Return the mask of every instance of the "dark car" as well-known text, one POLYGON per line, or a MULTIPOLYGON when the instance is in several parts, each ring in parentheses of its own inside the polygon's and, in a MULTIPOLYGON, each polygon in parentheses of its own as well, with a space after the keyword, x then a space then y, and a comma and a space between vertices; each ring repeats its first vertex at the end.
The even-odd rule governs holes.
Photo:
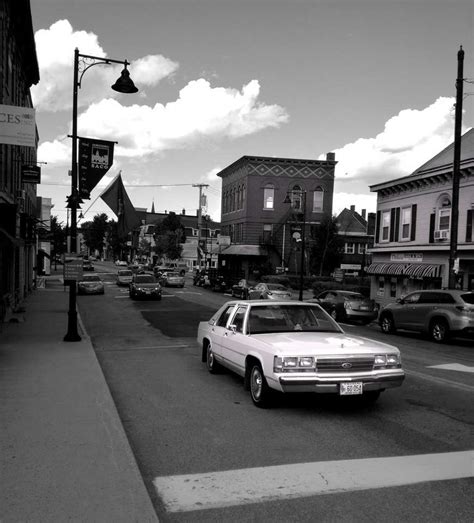
POLYGON ((83 271, 94 271, 94 267, 91 261, 89 260, 84 260, 83 263, 83 271))
POLYGON ((161 287, 159 283, 152 274, 134 274, 129 289, 129 295, 131 299, 142 298, 147 298, 161 300, 162 294, 161 287))
POLYGON ((329 290, 320 294, 313 300, 309 300, 320 304, 336 321, 359 322, 367 325, 378 317, 378 305, 372 300, 366 297, 361 293, 343 290, 329 290))
POLYGON ((237 298, 244 299, 248 299, 249 297, 249 291, 251 287, 246 279, 241 279, 237 284, 232 286, 231 292, 232 296, 237 298))
POLYGON ((389 303, 380 311, 379 322, 382 331, 387 334, 394 333, 398 329, 420 332, 428 335, 434 341, 439 343, 446 341, 452 336, 474 336, 474 292, 455 290, 421 290, 410 293, 393 303, 389 303))

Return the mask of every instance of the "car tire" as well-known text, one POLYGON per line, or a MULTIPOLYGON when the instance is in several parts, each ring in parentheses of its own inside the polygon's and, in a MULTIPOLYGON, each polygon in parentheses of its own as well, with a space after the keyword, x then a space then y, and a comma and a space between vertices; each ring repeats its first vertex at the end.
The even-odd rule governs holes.
POLYGON ((385 314, 381 317, 380 322, 380 326, 383 333, 388 334, 392 334, 396 332, 396 330, 393 318, 390 314, 385 314))
POLYGON ((429 329, 429 335, 432 341, 439 343, 443 343, 449 340, 450 334, 449 326, 445 319, 435 319, 431 321, 429 329))
POLYGON ((262 408, 268 408, 272 402, 272 391, 268 385, 266 380, 260 363, 252 363, 251 365, 249 377, 249 385, 251 398, 255 406, 262 408))
POLYGON ((220 365, 216 360, 213 353, 212 346, 210 342, 207 342, 206 351, 206 364, 208 371, 212 374, 217 374, 221 370, 221 366, 220 365))

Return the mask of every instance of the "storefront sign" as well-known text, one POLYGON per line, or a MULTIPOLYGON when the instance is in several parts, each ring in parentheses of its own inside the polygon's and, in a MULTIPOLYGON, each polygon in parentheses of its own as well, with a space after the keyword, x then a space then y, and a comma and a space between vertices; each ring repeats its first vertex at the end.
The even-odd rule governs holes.
POLYGON ((359 264, 346 264, 342 263, 341 262, 340 269, 345 270, 359 270, 361 269, 361 265, 359 264))
POLYGON ((36 134, 35 111, 33 108, 4 105, 0 105, 0 143, 4 144, 34 147, 36 146, 36 134))
POLYGON ((392 253, 390 259, 390 261, 395 262, 422 262, 423 260, 423 254, 421 253, 392 253))
POLYGON ((41 167, 34 165, 22 165, 21 178, 22 183, 26 183, 41 184, 41 167))

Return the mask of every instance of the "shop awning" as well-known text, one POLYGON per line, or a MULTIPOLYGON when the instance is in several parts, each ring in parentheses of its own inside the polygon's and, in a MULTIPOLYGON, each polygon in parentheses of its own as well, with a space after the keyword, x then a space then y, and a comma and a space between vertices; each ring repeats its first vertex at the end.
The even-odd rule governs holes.
POLYGON ((405 264, 395 263, 373 263, 367 268, 366 272, 369 274, 392 275, 402 275, 404 270, 405 264))
POLYGON ((267 256, 268 254, 266 249, 258 245, 254 245, 234 244, 236 245, 231 245, 226 248, 221 250, 221 255, 228 255, 251 256, 267 256))
POLYGON ((435 278, 440 277, 441 271, 441 265, 435 264, 425 264, 381 263, 373 263, 368 267, 366 271, 369 274, 378 275, 399 275, 408 276, 416 278, 435 278))

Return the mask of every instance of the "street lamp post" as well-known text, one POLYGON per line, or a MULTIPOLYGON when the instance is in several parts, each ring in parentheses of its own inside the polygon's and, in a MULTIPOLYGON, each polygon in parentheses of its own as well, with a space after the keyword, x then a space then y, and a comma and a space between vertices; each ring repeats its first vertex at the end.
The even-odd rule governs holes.
MULTIPOLYGON (((301 252, 299 284, 299 301, 303 301, 304 275, 304 267, 305 245, 305 239, 306 217, 306 191, 300 190, 298 192, 300 196, 302 219, 301 244, 301 252)), ((293 203, 287 192, 287 194, 284 203, 291 203, 293 206, 293 203)))
MULTIPOLYGON (((78 90, 81 86, 82 77, 89 68, 96 65, 123 64, 124 68, 120 76, 112 87, 115 91, 123 93, 136 93, 138 90, 131 79, 127 67, 130 63, 126 60, 122 61, 115 60, 108 58, 80 54, 76 47, 74 54, 73 91, 72 124, 72 152, 71 175, 71 195, 69 199, 70 217, 70 253, 77 253, 77 211, 79 202, 78 183, 77 156, 77 148, 78 90)), ((80 341, 81 338, 78 332, 77 325, 76 292, 77 294, 76 281, 69 282, 69 300, 68 323, 68 330, 63 341, 80 341)))

